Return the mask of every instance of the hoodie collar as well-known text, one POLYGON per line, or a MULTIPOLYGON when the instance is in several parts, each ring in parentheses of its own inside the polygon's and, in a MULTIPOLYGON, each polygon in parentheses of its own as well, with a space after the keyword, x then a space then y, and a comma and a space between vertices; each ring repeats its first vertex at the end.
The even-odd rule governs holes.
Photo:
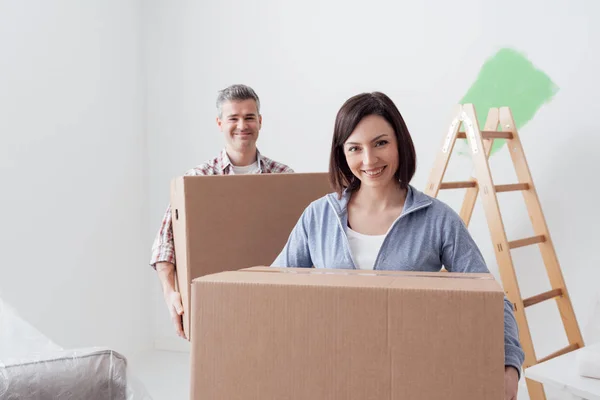
MULTIPOLYGON (((403 210, 401 215, 409 213, 413 210, 431 205, 432 199, 430 196, 426 195, 409 184, 403 210)), ((347 206, 351 196, 351 194, 346 188, 342 194, 341 200, 339 199, 337 193, 331 193, 327 195, 328 200, 340 217, 347 215, 347 206)))

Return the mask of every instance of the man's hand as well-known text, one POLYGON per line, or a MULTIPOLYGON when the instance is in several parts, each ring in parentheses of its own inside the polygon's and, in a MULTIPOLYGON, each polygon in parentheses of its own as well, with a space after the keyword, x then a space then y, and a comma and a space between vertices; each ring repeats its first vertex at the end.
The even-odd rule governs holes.
POLYGON ((183 330, 183 319, 182 321, 183 309, 181 294, 176 290, 175 281, 175 265, 167 262, 160 262, 156 264, 156 268, 163 291, 163 295, 178 336, 187 339, 183 330))
POLYGON ((518 371, 514 367, 510 366, 505 366, 504 382, 505 386, 505 400, 517 400, 518 385, 519 379, 518 371))
POLYGON ((182 321, 183 309, 181 294, 173 290, 164 292, 164 297, 172 320, 174 324, 176 332, 182 338, 186 339, 186 337, 183 328, 183 319, 182 321))

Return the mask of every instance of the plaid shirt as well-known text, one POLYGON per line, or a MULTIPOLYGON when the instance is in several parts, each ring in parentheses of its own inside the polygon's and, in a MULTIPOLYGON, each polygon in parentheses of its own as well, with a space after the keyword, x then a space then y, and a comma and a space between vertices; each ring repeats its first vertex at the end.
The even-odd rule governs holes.
MULTIPOLYGON (((155 269, 158 262, 167 262, 175 264, 175 254, 173 237, 171 208, 169 204, 163 217, 161 225, 153 244, 150 265, 155 269)), ((223 175, 233 175, 234 173, 231 162, 224 148, 218 156, 186 172, 184 176, 223 175)), ((293 173, 294 171, 287 166, 261 155, 257 149, 258 173, 293 173)))

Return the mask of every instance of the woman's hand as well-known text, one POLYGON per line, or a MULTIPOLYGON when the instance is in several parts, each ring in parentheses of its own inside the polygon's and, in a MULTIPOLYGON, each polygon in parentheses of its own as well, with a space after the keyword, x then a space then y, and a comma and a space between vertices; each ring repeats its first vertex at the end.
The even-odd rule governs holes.
POLYGON ((518 385, 519 379, 518 371, 514 367, 510 366, 505 366, 505 373, 504 377, 505 389, 505 400, 517 400, 518 385))

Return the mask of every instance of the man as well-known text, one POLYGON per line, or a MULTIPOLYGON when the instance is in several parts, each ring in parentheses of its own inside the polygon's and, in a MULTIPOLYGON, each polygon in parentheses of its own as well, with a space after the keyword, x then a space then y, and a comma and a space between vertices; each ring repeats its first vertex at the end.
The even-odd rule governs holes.
MULTIPOLYGON (((233 85, 220 91, 216 102, 218 113, 216 120, 219 130, 223 133, 225 141, 225 147, 218 156, 186 172, 185 176, 247 174, 264 173, 293 173, 292 168, 261 155, 256 145, 263 118, 260 113, 260 100, 252 88, 244 85, 233 85)), ((170 205, 167 209, 152 248, 151 266, 156 269, 162 286, 164 298, 175 326, 176 331, 179 336, 185 338, 182 323, 183 306, 180 293, 175 288, 175 256, 170 205)))

